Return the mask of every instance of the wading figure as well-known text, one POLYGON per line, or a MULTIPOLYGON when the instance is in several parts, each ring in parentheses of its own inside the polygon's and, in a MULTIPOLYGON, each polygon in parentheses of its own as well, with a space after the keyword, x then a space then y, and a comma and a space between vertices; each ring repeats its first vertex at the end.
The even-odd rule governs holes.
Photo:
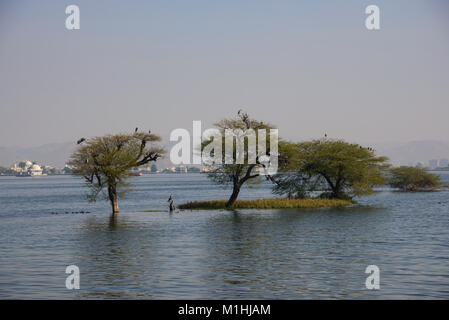
POLYGON ((168 200, 169 204, 169 208, 170 212, 174 211, 175 209, 174 202, 172 198, 172 196, 171 194, 168 200))

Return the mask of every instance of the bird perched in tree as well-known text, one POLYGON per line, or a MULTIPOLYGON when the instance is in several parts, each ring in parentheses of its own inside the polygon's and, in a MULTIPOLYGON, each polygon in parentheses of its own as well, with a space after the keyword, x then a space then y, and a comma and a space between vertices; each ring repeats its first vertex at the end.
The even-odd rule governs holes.
POLYGON ((151 134, 151 130, 150 131, 149 129, 148 134, 151 134))
POLYGON ((136 127, 134 132, 137 133, 138 129, 138 127, 136 127))
POLYGON ((325 133, 324 137, 327 138, 327 133, 325 133))
POLYGON ((87 140, 84 138, 82 138, 78 140, 77 143, 78 145, 84 142, 85 141, 87 140))
POLYGON ((249 129, 250 125, 249 121, 249 117, 247 113, 243 112, 243 110, 241 109, 238 110, 238 115, 243 122, 244 122, 248 129, 249 129))

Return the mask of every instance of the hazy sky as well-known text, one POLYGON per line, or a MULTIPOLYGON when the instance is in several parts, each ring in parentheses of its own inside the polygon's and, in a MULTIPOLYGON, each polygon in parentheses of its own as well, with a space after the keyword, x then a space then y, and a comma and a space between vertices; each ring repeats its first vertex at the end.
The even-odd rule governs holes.
POLYGON ((431 139, 449 140, 449 5, 447 1, 350 1, 346 0, 334 1, 191 0, 167 1, 11 1, 1 0, 0 5, 0 146, 35 146, 47 143, 71 141, 78 138, 132 130, 137 126, 161 134, 167 141, 170 130, 177 128, 191 128, 193 120, 202 120, 207 127, 220 118, 234 115, 241 106, 252 116, 279 126, 281 135, 290 139, 303 139, 323 136, 325 132, 331 137, 360 141, 401 141, 431 139), (371 4, 379 5, 381 13, 381 31, 368 31, 365 27, 365 7, 371 4), (81 29, 70 31, 65 28, 65 7, 71 4, 79 5, 81 15, 81 29))

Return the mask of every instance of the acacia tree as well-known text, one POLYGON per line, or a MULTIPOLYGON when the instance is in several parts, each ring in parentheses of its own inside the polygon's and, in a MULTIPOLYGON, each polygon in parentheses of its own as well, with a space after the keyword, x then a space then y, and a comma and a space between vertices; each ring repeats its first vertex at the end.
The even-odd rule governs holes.
POLYGON ((441 187, 442 183, 439 176, 428 172, 425 169, 406 166, 402 166, 400 167, 390 169, 389 181, 389 185, 394 188, 398 188, 404 191, 409 191, 432 190, 441 187))
POLYGON ((87 198, 91 201, 95 201, 100 194, 109 200, 114 214, 119 213, 118 198, 126 193, 129 189, 129 184, 127 180, 132 174, 132 169, 137 168, 152 161, 156 161, 165 152, 163 148, 154 144, 162 139, 157 135, 148 133, 135 132, 134 134, 126 134, 108 135, 101 137, 96 137, 86 141, 78 147, 72 155, 69 163, 73 168, 73 174, 84 178, 91 191, 87 198))
POLYGON ((365 148, 357 144, 351 144, 341 140, 320 139, 301 143, 284 143, 280 145, 280 154, 287 159, 282 166, 284 173, 277 176, 278 185, 274 188, 274 192, 280 194, 286 194, 290 196, 302 197, 308 192, 318 190, 326 191, 321 195, 333 198, 344 198, 371 193, 373 186, 385 184, 386 157, 376 157, 374 150, 370 148, 365 148))
MULTIPOLYGON (((243 184, 250 182, 255 182, 256 178, 260 177, 260 172, 264 172, 269 164, 268 161, 262 161, 262 156, 267 157, 270 153, 271 144, 270 140, 275 136, 277 140, 277 135, 267 133, 271 129, 275 129, 275 127, 267 123, 249 118, 248 114, 239 111, 237 118, 224 119, 214 124, 219 131, 221 141, 217 142, 221 145, 221 155, 216 154, 216 149, 211 151, 212 155, 220 161, 213 163, 213 170, 207 175, 214 183, 225 185, 232 184, 232 193, 226 204, 227 208, 232 207, 238 196, 243 184), (226 132, 231 129, 233 132, 240 131, 240 134, 244 136, 243 141, 243 153, 240 153, 237 147, 237 142, 232 144, 232 154, 226 154, 226 132), (264 143, 265 151, 262 155, 258 149, 255 156, 255 161, 251 161, 250 140, 248 137, 248 132, 252 132, 256 133, 256 140, 251 142, 259 144, 259 139, 266 139, 264 143), (266 133, 264 135, 259 135, 260 130, 266 133), (238 159, 242 160, 240 163, 238 159)), ((214 139, 206 139, 201 146, 203 154, 209 152, 208 148, 214 139)), ((271 179, 271 175, 266 175, 267 179, 271 179)))

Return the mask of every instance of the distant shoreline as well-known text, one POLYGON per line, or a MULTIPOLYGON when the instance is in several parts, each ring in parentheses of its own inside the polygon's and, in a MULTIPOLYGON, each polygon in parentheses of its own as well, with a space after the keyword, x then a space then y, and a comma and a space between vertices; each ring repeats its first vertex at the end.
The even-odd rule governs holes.
MULTIPOLYGON (((185 172, 187 173, 181 172, 158 172, 148 173, 142 172, 143 175, 152 175, 156 174, 173 175, 177 175, 196 174, 208 174, 208 172, 185 172)), ((40 177, 59 176, 70 176, 77 177, 71 174, 46 174, 44 175, 37 175, 32 177, 40 177)), ((23 177, 16 174, 0 174, 0 176, 9 177, 23 177)))

